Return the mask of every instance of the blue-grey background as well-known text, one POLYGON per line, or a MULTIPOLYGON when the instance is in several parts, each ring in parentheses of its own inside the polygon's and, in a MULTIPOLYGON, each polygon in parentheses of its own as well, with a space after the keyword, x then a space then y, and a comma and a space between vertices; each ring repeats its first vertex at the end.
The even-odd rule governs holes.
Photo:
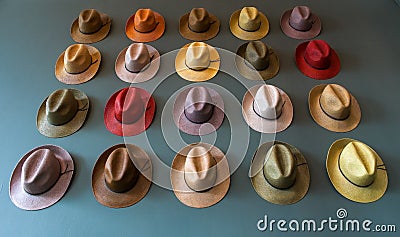
MULTIPOLYGON (((371 219, 377 224, 395 224, 400 228, 399 214, 400 182, 400 161, 398 154, 400 128, 398 124, 400 118, 399 101, 400 9, 393 0, 372 1, 356 0, 351 1, 337 0, 291 1, 287 0, 261 1, 181 1, 175 0, 163 1, 149 0, 145 1, 107 0, 96 1, 0 0, 0 85, 1 133, 0 152, 0 236, 160 236, 280 236, 282 232, 258 232, 256 222, 265 215, 275 219, 323 219, 336 216, 336 209, 345 208, 352 219, 371 219), (230 33, 228 25, 230 14, 241 7, 253 5, 266 14, 270 22, 270 32, 263 40, 277 51, 281 61, 280 74, 269 82, 285 90, 290 96, 294 105, 294 119, 292 125, 284 132, 277 134, 277 139, 293 144, 303 152, 309 164, 311 175, 311 183, 308 195, 297 204, 286 206, 273 205, 260 198, 253 189, 247 174, 251 158, 259 143, 260 134, 251 130, 251 142, 244 161, 232 176, 230 189, 226 197, 217 205, 200 210, 190 208, 180 203, 171 191, 153 185, 145 198, 136 205, 122 209, 111 209, 98 204, 91 192, 91 171, 97 157, 109 146, 123 142, 122 138, 108 132, 103 123, 103 110, 108 97, 117 90, 128 85, 117 78, 114 72, 114 61, 119 52, 131 42, 124 34, 125 23, 129 16, 139 8, 150 8, 161 13, 166 19, 166 30, 163 38, 151 43, 163 54, 180 47, 189 42, 178 34, 178 18, 193 7, 205 7, 221 19, 220 34, 207 43, 234 52, 244 42, 236 38, 230 33), (39 211, 23 211, 14 206, 8 197, 9 179, 14 166, 25 153, 36 146, 49 143, 61 146, 69 151, 74 158, 77 169, 69 190, 61 201, 47 209, 39 211), (330 145, 335 139, 349 137, 361 140, 375 149, 385 161, 389 176, 389 185, 385 196, 377 202, 369 204, 354 203, 340 196, 331 185, 325 170, 325 156, 330 145), (82 85, 68 86, 57 81, 54 75, 55 62, 60 53, 73 42, 69 34, 70 24, 84 8, 95 8, 110 15, 113 19, 111 33, 105 40, 94 44, 101 52, 103 58, 97 77, 82 85), (281 31, 279 25, 280 15, 285 10, 301 4, 307 4, 323 21, 323 30, 319 38, 328 41, 339 55, 342 65, 341 72, 332 80, 321 82, 304 77, 297 69, 293 58, 295 47, 300 41, 288 38, 281 31), (43 99, 56 89, 73 87, 85 91, 90 98, 91 108, 87 121, 80 131, 66 138, 53 139, 42 136, 36 129, 36 112, 43 99), (308 113, 307 99, 309 90, 315 85, 326 82, 342 84, 358 98, 362 111, 362 121, 356 129, 348 133, 332 133, 318 126, 308 113)), ((154 93, 158 108, 155 119, 147 134, 154 150, 167 165, 171 163, 174 153, 165 143, 160 132, 160 121, 163 105, 174 91, 190 83, 181 79, 174 73, 154 93)), ((246 89, 226 74, 220 73, 208 82, 222 85, 236 96, 240 102, 246 89)), ((219 136, 215 144, 225 151, 229 145, 229 136, 219 136)), ((231 124, 226 119, 218 134, 229 134, 231 124)), ((199 141, 197 137, 182 135, 186 142, 199 141)), ((309 236, 313 234, 304 232, 287 234, 309 236)), ((323 236, 343 235, 326 231, 323 236)), ((137 139, 137 145, 146 142, 137 139)), ((365 233, 352 234, 365 237, 365 233)), ((137 86, 145 87, 145 83, 137 86)))

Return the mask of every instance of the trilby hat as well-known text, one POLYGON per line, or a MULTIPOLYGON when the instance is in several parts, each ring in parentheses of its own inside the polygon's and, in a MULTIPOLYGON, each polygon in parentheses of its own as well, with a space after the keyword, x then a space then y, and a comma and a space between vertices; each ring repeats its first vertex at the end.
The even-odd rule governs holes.
POLYGON ((283 13, 281 17, 280 24, 282 30, 288 37, 296 39, 310 39, 315 37, 319 35, 321 31, 321 21, 319 17, 311 11, 310 7, 304 6, 297 6, 292 9, 287 10, 283 13))
POLYGON ((218 34, 220 26, 220 22, 218 18, 214 15, 210 13, 204 8, 194 8, 188 13, 187 13, 180 18, 179 25, 179 31, 182 36, 187 39, 194 41, 204 41, 213 38, 218 34))
POLYGON ((269 30, 269 22, 266 16, 255 7, 245 7, 236 11, 231 15, 230 20, 230 29, 233 35, 240 39, 245 40, 258 40, 264 37, 268 34, 269 30))
POLYGON ((79 43, 84 43, 88 44, 93 43, 100 41, 105 38, 109 34, 111 26, 111 19, 109 16, 94 9, 86 9, 81 11, 78 18, 72 23, 70 33, 73 40, 79 43))
POLYGON ((125 32, 128 38, 133 41, 140 42, 149 42, 154 41, 160 38, 163 34, 165 30, 165 22, 164 17, 157 12, 153 11, 150 9, 138 9, 133 15, 129 17, 126 23, 125 32))

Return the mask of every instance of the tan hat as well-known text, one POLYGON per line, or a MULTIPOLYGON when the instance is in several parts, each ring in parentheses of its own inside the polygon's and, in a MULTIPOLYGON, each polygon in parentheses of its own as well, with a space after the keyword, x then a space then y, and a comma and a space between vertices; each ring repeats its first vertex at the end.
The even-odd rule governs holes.
POLYGON ((220 26, 220 22, 218 18, 214 15, 209 13, 205 8, 193 8, 190 12, 184 15, 180 18, 179 25, 179 31, 182 36, 187 39, 195 41, 204 41, 213 38, 218 34, 220 26))
POLYGON ((245 7, 240 10, 235 11, 230 18, 230 29, 233 35, 234 35, 240 39, 245 40, 258 40, 264 37, 268 34, 269 30, 269 22, 266 16, 255 7, 245 7))
POLYGON ((326 166, 329 178, 337 191, 346 198, 355 202, 364 203, 374 202, 382 197, 386 191, 388 183, 388 178, 386 168, 380 156, 369 146, 359 141, 353 139, 345 138, 335 141, 330 147, 327 155, 326 166))
POLYGON ((175 157, 172 163, 171 172, 171 181, 172 187, 177 198, 184 204, 190 207, 199 208, 203 208, 211 206, 217 203, 225 197, 230 185, 230 175, 228 162, 223 152, 215 146, 204 143, 193 143, 183 148, 175 157))
POLYGON ((105 206, 113 208, 121 208, 133 205, 145 197, 151 185, 152 173, 152 169, 151 160, 145 151, 139 147, 132 144, 118 144, 109 148, 100 155, 94 166, 92 173, 92 190, 95 197, 98 202, 105 206))
POLYGON ((284 205, 296 203, 304 197, 308 191, 310 182, 310 176, 307 161, 297 148, 289 144, 278 141, 263 143, 257 150, 253 158, 250 170, 251 180, 253 187, 260 197, 272 203, 284 205))
POLYGON ((342 86, 335 84, 324 84, 313 87, 309 94, 309 111, 315 122, 328 130, 336 132, 345 132, 350 131, 357 127, 361 119, 361 109, 355 97, 342 86))
POLYGON ((205 43, 201 42, 195 42, 184 45, 177 54, 175 61, 175 69, 179 76, 186 80, 191 81, 197 82, 206 81, 211 79, 218 73, 220 65, 220 58, 217 50, 213 47, 205 43))
POLYGON ((101 59, 101 55, 99 51, 94 47, 89 45, 79 44, 73 44, 66 49, 58 58, 55 67, 55 75, 58 80, 63 83, 68 84, 80 84, 88 81, 94 77, 98 70, 100 65, 101 59))
POLYGON ((149 42, 154 41, 160 38, 164 34, 165 28, 165 21, 163 16, 157 12, 153 11, 150 9, 139 9, 131 16, 130 16, 126 23, 125 30, 127 37, 133 41, 140 42, 149 42))
POLYGON ((109 16, 94 9, 86 9, 81 11, 78 18, 72 23, 70 33, 73 40, 79 43, 84 43, 88 44, 93 43, 100 41, 106 37, 110 31, 111 25, 111 19, 109 16))

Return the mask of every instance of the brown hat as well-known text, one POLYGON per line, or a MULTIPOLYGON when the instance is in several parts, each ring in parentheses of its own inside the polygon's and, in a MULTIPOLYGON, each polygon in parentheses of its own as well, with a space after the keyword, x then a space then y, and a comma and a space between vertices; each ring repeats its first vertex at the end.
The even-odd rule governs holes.
POLYGON ((223 152, 216 147, 206 143, 194 143, 185 147, 177 154, 172 162, 171 173, 171 181, 172 187, 177 198, 184 204, 190 207, 199 208, 203 208, 211 206, 217 203, 225 197, 230 185, 230 175, 228 162, 223 152))
POLYGON ((213 38, 218 34, 220 26, 220 22, 218 18, 212 14, 208 13, 208 11, 204 8, 194 8, 188 13, 187 13, 180 18, 179 25, 179 31, 182 36, 187 39, 195 41, 204 41, 213 38))
POLYGON ((58 58, 55 67, 55 75, 58 80, 63 83, 68 84, 80 84, 88 81, 94 77, 98 70, 100 65, 101 59, 101 55, 99 51, 94 47, 89 45, 79 44, 73 44, 66 49, 58 58))
POLYGON ((25 210, 38 210, 46 208, 56 203, 63 197, 67 190, 72 179, 74 170, 74 163, 69 153, 62 148, 54 145, 43 145, 33 149, 24 155, 15 167, 10 180, 10 185, 9 194, 12 202, 18 207, 25 210))
POLYGON ((79 43, 84 43, 88 44, 93 43, 100 41, 105 38, 108 34, 110 30, 111 26, 111 19, 109 16, 94 9, 86 9, 81 11, 78 18, 72 23, 70 33, 73 40, 79 43))
POLYGON ((152 167, 151 160, 145 151, 139 147, 132 144, 118 144, 109 148, 100 155, 94 166, 92 173, 92 191, 97 201, 102 205, 113 208, 121 208, 130 206, 140 201, 147 193, 151 185, 152 173, 152 167))
POLYGON ((253 187, 260 197, 272 203, 284 205, 296 203, 304 197, 308 191, 310 182, 310 176, 307 161, 297 148, 289 144, 278 141, 263 143, 257 150, 253 158, 250 170, 251 180, 253 187))
POLYGON ((236 54, 235 61, 236 67, 239 73, 244 77, 248 79, 255 80, 265 80, 273 78, 279 71, 279 59, 277 55, 273 49, 261 41, 251 41, 244 44, 239 47, 236 54))
POLYGON ((357 127, 361 119, 361 109, 355 97, 342 86, 335 84, 324 84, 313 87, 309 94, 309 111, 315 122, 328 130, 336 132, 347 132, 352 130, 357 127))
POLYGON ((115 71, 118 77, 123 81, 130 83, 138 83, 147 81, 154 77, 158 71, 160 64, 160 55, 158 51, 152 46, 141 43, 133 43, 128 47, 123 49, 119 54, 116 60, 115 65, 115 71))
POLYGON ((326 166, 329 177, 333 185, 338 192, 346 198, 355 202, 364 203, 374 202, 382 197, 386 191, 388 183, 388 178, 386 168, 380 156, 369 146, 359 141, 347 138, 336 140, 330 147, 327 155, 326 166))
POLYGON ((240 39, 245 40, 258 40, 264 37, 268 34, 269 30, 269 22, 266 16, 255 7, 245 7, 240 10, 235 11, 230 18, 230 29, 233 35, 234 35, 240 39))
POLYGON ((149 9, 138 9, 135 14, 129 17, 126 23, 125 32, 128 38, 133 41, 140 42, 149 42, 154 41, 160 38, 163 34, 165 30, 165 21, 163 16, 156 12, 149 9))
POLYGON ((84 123, 89 109, 89 100, 85 93, 76 89, 61 89, 55 91, 48 97, 44 100, 39 108, 37 115, 36 123, 38 131, 45 136, 57 138, 60 137, 64 137, 72 134, 79 130, 84 123))
POLYGON ((280 24, 282 31, 289 37, 296 39, 310 39, 318 36, 321 31, 321 22, 319 17, 311 12, 310 8, 306 6, 297 6, 292 9, 286 11, 282 14, 280 24))
POLYGON ((271 133, 280 132, 286 129, 291 124, 293 116, 293 105, 288 95, 282 90, 272 85, 262 84, 264 85, 257 85, 249 89, 244 96, 242 104, 242 113, 247 124, 253 129, 259 132, 266 133, 271 133))

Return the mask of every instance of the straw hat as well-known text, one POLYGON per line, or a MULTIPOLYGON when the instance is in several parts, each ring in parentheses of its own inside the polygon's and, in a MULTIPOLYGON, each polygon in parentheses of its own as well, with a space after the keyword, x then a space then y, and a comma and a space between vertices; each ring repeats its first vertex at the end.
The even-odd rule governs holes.
POLYGON ((313 13, 312 13, 310 8, 306 6, 297 6, 292 9, 290 9, 284 12, 281 17, 280 24, 282 30, 288 37, 296 39, 310 39, 315 37, 319 35, 321 31, 321 21, 319 17, 313 13))
POLYGON ((128 47, 124 48, 119 54, 116 60, 115 65, 115 71, 118 77, 123 81, 130 83, 138 83, 147 81, 154 77, 158 71, 160 64, 160 55, 158 51, 152 46, 141 43, 133 43, 128 47))
POLYGON ((138 9, 135 14, 129 17, 126 23, 125 32, 128 38, 133 41, 140 42, 149 42, 154 41, 160 38, 163 34, 165 30, 165 21, 163 16, 156 12, 149 9, 138 9))
POLYGON ((185 147, 177 154, 172 162, 171 175, 171 179, 172 187, 177 198, 184 204, 190 207, 199 208, 203 208, 211 206, 217 203, 225 197, 230 185, 230 175, 228 162, 223 152, 216 147, 205 143, 194 143, 185 147))
POLYGON ((337 132, 347 132, 352 130, 357 127, 361 119, 361 109, 355 97, 342 86, 335 84, 323 84, 315 86, 310 92, 308 101, 310 113, 316 123, 330 131, 337 132))
POLYGON ((245 7, 241 9, 236 11, 231 15, 230 20, 230 29, 233 35, 240 39, 245 40, 258 40, 264 37, 268 34, 269 30, 269 22, 266 16, 255 7, 245 7))
POLYGON ((306 160, 299 150, 295 147, 289 144, 279 141, 263 143, 257 150, 252 160, 251 169, 251 180, 253 187, 259 196, 271 203, 285 205, 296 203, 304 197, 308 191, 310 182, 310 177, 308 165, 306 160))
POLYGON ((54 145, 44 145, 35 148, 25 154, 17 164, 13 171, 10 182, 9 194, 12 202, 18 207, 25 210, 38 210, 46 208, 56 203, 63 197, 67 190, 72 179, 74 171, 74 163, 72 158, 68 152, 62 148, 54 145))
POLYGON ((327 155, 326 166, 329 177, 335 189, 346 198, 355 202, 364 203, 374 202, 382 197, 386 191, 388 183, 388 178, 386 168, 380 156, 371 148, 367 145, 354 139, 345 138, 335 141, 330 147, 327 155))
POLYGON ((73 44, 66 49, 58 58, 55 67, 55 75, 58 80, 63 83, 68 84, 80 84, 88 81, 94 77, 98 70, 100 65, 101 59, 101 55, 99 51, 94 47, 89 45, 79 44, 73 44))
POLYGON ((179 31, 182 36, 187 39, 194 41, 204 41, 213 38, 218 34, 220 26, 220 22, 218 18, 214 15, 209 13, 205 8, 194 8, 188 13, 187 13, 180 18, 179 25, 179 31))
POLYGON ((103 40, 109 34, 111 26, 111 19, 109 16, 94 9, 86 9, 81 11, 78 18, 74 20, 71 26, 70 33, 73 40, 79 43, 84 43, 88 44, 97 42, 103 40))
POLYGON ((253 129, 259 132, 266 133, 271 133, 280 132, 286 129, 291 124, 293 116, 293 105, 288 95, 281 89, 271 85, 262 84, 264 85, 257 85, 249 89, 245 94, 242 103, 242 110, 243 116, 247 124, 253 129))
POLYGON ((62 89, 52 92, 42 103, 38 110, 36 122, 38 131, 45 136, 57 138, 60 137, 64 137, 72 134, 79 130, 85 121, 89 110, 89 100, 85 93, 76 89, 62 89))
POLYGON ((132 144, 119 144, 111 147, 102 153, 95 163, 92 173, 92 191, 97 201, 102 205, 113 208, 121 208, 130 206, 137 203, 146 196, 151 185, 152 173, 152 167, 151 160, 145 151, 139 147, 132 144))

